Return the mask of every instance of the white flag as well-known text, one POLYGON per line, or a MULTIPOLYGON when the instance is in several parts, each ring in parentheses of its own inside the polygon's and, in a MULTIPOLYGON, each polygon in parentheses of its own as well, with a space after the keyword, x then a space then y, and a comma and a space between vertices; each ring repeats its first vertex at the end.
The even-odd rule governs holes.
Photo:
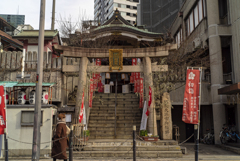
POLYGON ((145 100, 144 105, 144 106, 143 110, 141 123, 140 130, 146 130, 148 116, 146 115, 147 109, 147 105, 145 100))

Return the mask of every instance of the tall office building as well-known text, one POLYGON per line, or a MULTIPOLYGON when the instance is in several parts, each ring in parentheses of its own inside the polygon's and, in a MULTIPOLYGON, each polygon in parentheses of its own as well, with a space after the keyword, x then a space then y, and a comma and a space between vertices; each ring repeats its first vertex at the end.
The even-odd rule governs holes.
POLYGON ((102 24, 103 23, 111 17, 116 9, 118 9, 120 12, 123 18, 124 18, 129 22, 132 24, 135 24, 136 20, 137 12, 137 4, 139 4, 139 0, 95 0, 94 3, 94 19, 98 21, 102 24))
POLYGON ((0 18, 1 17, 4 19, 10 24, 16 28, 17 28, 18 25, 24 25, 25 21, 25 15, 14 15, 4 14, 0 14, 0 18))
POLYGON ((144 25, 147 30, 154 32, 163 33, 167 32, 169 28, 174 20, 178 12, 182 5, 185 0, 140 0, 140 4, 138 6, 138 26, 143 25, 144 25))

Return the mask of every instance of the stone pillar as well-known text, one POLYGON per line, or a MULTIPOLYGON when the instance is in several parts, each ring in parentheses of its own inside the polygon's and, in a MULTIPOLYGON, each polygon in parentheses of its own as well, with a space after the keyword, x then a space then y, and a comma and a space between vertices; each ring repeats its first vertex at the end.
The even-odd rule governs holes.
MULTIPOLYGON (((158 135, 157 129, 156 112, 155 108, 154 91, 152 75, 152 71, 151 60, 149 57, 145 57, 143 61, 144 65, 144 77, 145 83, 144 81, 145 87, 145 93, 146 99, 149 95, 149 86, 151 86, 152 92, 152 103, 149 109, 150 114, 149 112, 148 123, 148 132, 153 134, 154 135, 158 135)), ((145 100, 147 100, 148 103, 148 99, 145 100)))
POLYGON ((172 140, 172 120, 171 109, 171 105, 170 94, 166 92, 165 92, 162 97, 162 101, 161 116, 160 124, 161 130, 161 139, 164 140, 172 140))
POLYGON ((82 57, 80 60, 79 71, 78 84, 78 88, 76 101, 75 114, 75 123, 78 123, 78 120, 81 106, 82 102, 82 95, 84 90, 86 90, 85 87, 86 87, 87 77, 87 72, 88 58, 86 57, 82 57))
POLYGON ((226 123, 225 111, 225 107, 222 102, 221 96, 218 95, 218 89, 222 87, 223 81, 223 73, 222 60, 221 39, 217 31, 218 31, 219 17, 218 0, 207 0, 207 9, 208 23, 209 43, 210 67, 211 73, 211 91, 212 97, 213 117, 214 128, 215 140, 215 144, 220 144, 219 133, 222 127, 222 125, 226 123))

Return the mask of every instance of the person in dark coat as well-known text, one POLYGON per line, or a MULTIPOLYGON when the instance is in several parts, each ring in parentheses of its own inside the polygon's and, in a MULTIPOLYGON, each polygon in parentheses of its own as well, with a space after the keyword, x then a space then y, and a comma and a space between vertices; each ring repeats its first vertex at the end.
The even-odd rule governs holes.
POLYGON ((59 118, 56 128, 56 132, 53 138, 53 140, 58 140, 53 142, 52 153, 51 155, 53 159, 53 161, 56 161, 56 159, 61 159, 65 161, 67 161, 67 156, 66 152, 68 145, 67 140, 67 136, 66 132, 67 130, 65 118, 65 114, 62 114, 62 113, 58 115, 58 120, 59 118))

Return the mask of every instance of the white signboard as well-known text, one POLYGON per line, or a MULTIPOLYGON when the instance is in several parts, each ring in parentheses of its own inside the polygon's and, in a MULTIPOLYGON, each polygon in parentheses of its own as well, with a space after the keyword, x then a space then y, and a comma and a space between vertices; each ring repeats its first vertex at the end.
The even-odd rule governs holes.
POLYGON ((71 114, 66 114, 66 122, 71 122, 71 114))

